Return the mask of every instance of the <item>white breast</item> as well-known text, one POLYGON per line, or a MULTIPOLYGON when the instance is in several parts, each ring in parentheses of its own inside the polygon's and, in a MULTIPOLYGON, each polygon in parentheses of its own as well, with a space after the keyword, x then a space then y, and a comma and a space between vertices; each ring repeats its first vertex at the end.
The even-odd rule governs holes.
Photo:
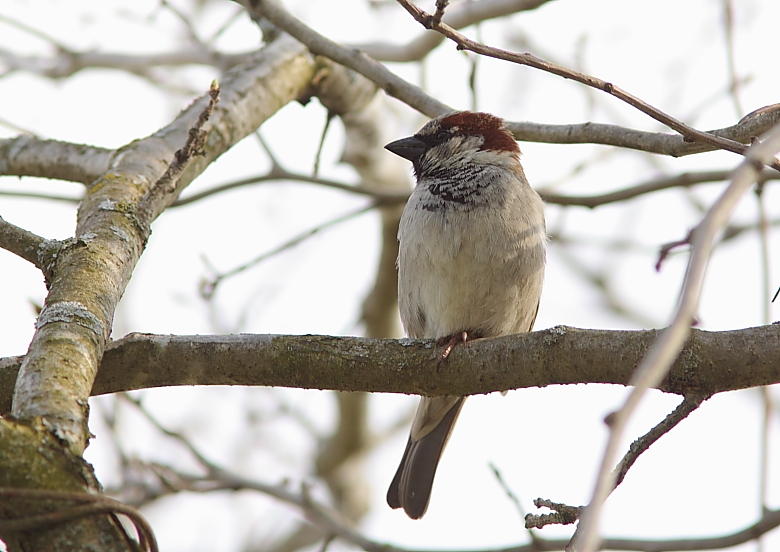
POLYGON ((426 210, 422 206, 431 203, 431 196, 423 182, 416 187, 403 213, 399 230, 399 303, 402 322, 410 337, 445 337, 461 331, 470 331, 484 337, 529 331, 535 318, 543 278, 545 238, 543 207, 540 197, 526 183, 512 176, 512 181, 493 186, 485 192, 488 196, 475 204, 454 204, 443 210, 426 210))

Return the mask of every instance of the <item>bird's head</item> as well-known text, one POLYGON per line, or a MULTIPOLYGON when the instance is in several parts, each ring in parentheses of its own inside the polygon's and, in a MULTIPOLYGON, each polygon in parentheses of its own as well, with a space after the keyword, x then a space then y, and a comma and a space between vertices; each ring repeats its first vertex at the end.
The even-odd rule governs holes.
POLYGON ((461 111, 447 114, 429 121, 415 135, 392 142, 384 147, 390 151, 411 161, 417 178, 460 170, 471 165, 495 165, 513 168, 517 166, 520 150, 513 136, 506 128, 502 119, 491 114, 480 112, 461 111))

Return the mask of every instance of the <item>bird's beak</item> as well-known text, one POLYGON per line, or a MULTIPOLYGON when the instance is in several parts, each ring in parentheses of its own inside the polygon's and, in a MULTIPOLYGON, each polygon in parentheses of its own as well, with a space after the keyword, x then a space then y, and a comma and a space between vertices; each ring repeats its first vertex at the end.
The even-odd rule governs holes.
POLYGON ((423 141, 413 136, 412 137, 402 138, 385 145, 385 149, 412 162, 416 162, 428 147, 423 141))

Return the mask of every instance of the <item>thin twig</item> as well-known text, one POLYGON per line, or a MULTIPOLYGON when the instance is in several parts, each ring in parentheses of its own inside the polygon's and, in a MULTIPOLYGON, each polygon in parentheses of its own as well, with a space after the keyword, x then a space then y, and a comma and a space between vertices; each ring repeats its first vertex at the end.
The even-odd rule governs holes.
MULTIPOLYGON (((758 236, 760 249, 761 269, 761 285, 759 299, 762 310, 763 323, 770 324, 770 304, 764 298, 770 294, 771 276, 770 270, 771 264, 769 238, 769 222, 766 208, 765 195, 765 183, 761 180, 755 188, 755 193, 758 215, 758 236)), ((774 402, 768 387, 764 386, 760 390, 760 395, 762 406, 762 413, 760 429, 759 456, 759 512, 768 510, 768 497, 770 458, 770 431, 774 402)), ((765 550, 763 539, 757 539, 757 551, 761 552, 765 550)), ((735 91, 735 101, 739 100, 735 91)))
POLYGON ((655 271, 660 271, 663 264, 673 250, 685 245, 690 245, 694 231, 692 229, 684 238, 665 243, 660 247, 655 266, 655 271))
POLYGON ((205 299, 210 299, 214 294, 219 284, 226 279, 243 272, 270 258, 299 244, 321 231, 361 215, 377 207, 378 203, 374 202, 367 205, 341 215, 309 229, 297 235, 276 247, 236 267, 202 282, 200 286, 200 294, 205 299))
POLYGON ((72 52, 72 49, 56 38, 45 32, 30 26, 23 22, 15 19, 3 14, 0 14, 0 22, 1 22, 14 27, 50 44, 60 51, 67 53, 72 52))
POLYGON ((208 94, 208 101, 199 114, 198 118, 189 130, 187 139, 184 145, 175 152, 174 157, 163 175, 150 188, 144 197, 139 201, 138 212, 147 213, 158 201, 160 197, 167 195, 171 196, 175 193, 178 180, 192 159, 196 156, 203 155, 207 131, 203 129, 210 117, 219 99, 220 88, 218 83, 215 79, 211 84, 208 94))
POLYGON ((568 525, 576 522, 584 508, 583 506, 572 506, 552 501, 548 499, 538 498, 533 500, 536 508, 549 508, 554 513, 546 514, 529 514, 525 516, 525 524, 526 528, 542 528, 550 524, 561 525, 568 525))
MULTIPOLYGON (((630 199, 650 193, 675 188, 687 188, 697 184, 723 181, 729 179, 734 170, 710 170, 686 172, 675 175, 666 175, 655 178, 611 192, 585 196, 580 196, 545 192, 543 187, 539 192, 546 203, 561 205, 581 206, 593 208, 630 199)), ((780 173, 773 170, 765 170, 760 178, 768 180, 775 180, 780 179, 780 173)))
MULTIPOLYGON (((478 24, 483 21, 499 18, 526 11, 532 11, 552 0, 481 0, 475 1, 469 0, 465 2, 457 2, 453 5, 449 6, 444 19, 449 25, 455 28, 463 28, 478 24)), ((426 56, 445 40, 442 35, 426 31, 422 31, 418 36, 404 44, 391 43, 378 41, 363 43, 350 44, 349 46, 364 51, 373 58, 379 61, 390 62, 425 62, 426 56)))
POLYGON ((661 437, 670 431, 675 427, 691 413, 698 408, 707 397, 689 395, 684 397, 680 404, 659 423, 645 434, 637 439, 630 445, 629 449, 616 467, 614 473, 614 484, 613 488, 617 488, 625 477, 628 471, 639 457, 643 453, 661 437))
MULTIPOLYGON (((405 9, 420 23, 427 28, 439 32, 457 44, 458 49, 472 51, 479 54, 531 67, 572 80, 607 93, 625 102, 677 132, 687 141, 696 141, 703 142, 721 149, 744 155, 749 146, 736 141, 698 130, 673 117, 612 83, 547 61, 528 53, 517 53, 489 46, 469 39, 442 21, 434 25, 432 16, 407 0, 396 0, 405 9)), ((771 160, 767 163, 780 171, 780 161, 771 160)))
MULTIPOLYGON (((496 465, 491 462, 489 466, 496 480, 501 488, 512 503, 522 519, 527 519, 528 514, 523 507, 519 498, 512 490, 504 479, 502 474, 496 465)), ((543 539, 533 529, 533 527, 526 526, 527 533, 532 542, 542 549, 543 539)))
POLYGON ((734 32, 734 8, 732 0, 723 0, 723 18, 725 41, 727 65, 729 78, 729 90, 735 109, 737 116, 741 116, 744 112, 740 97, 740 80, 737 74, 735 55, 734 32))
POLYGON ((446 9, 449 3, 449 0, 436 0, 435 7, 435 12, 431 18, 430 25, 435 26, 440 24, 444 15, 446 9))
POLYGON ((320 140, 316 151, 312 171, 312 175, 314 178, 318 177, 321 157, 326 137, 332 121, 334 117, 334 113, 328 111, 326 115, 326 119, 320 136, 320 140))
MULTIPOLYGON (((369 552, 428 552, 409 548, 404 548, 370 538, 350 527, 337 512, 313 499, 307 485, 301 485, 299 491, 290 489, 286 484, 274 485, 243 477, 208 460, 186 436, 166 428, 135 401, 131 401, 149 422, 161 432, 182 444, 194 457, 209 476, 205 478, 181 473, 172 468, 156 465, 151 467, 158 477, 162 470, 166 472, 164 492, 152 494, 152 498, 158 498, 180 490, 191 492, 211 492, 229 490, 252 490, 270 496, 300 509, 309 521, 321 528, 324 533, 353 544, 369 552)), ((752 540, 780 525, 780 509, 767 512, 755 523, 739 531, 721 536, 685 539, 605 539, 602 547, 606 550, 629 550, 641 552, 670 552, 680 550, 705 550, 734 546, 752 540)), ((537 552, 541 550, 560 550, 567 541, 558 539, 544 539, 539 537, 530 543, 506 547, 490 549, 481 548, 476 550, 460 549, 457 552, 537 552)), ((539 498, 534 501, 536 507, 554 509, 554 514, 543 514, 558 519, 575 521, 581 508, 539 498)))
POLYGON ((572 538, 571 548, 583 552, 593 552, 599 545, 599 523, 604 502, 614 486, 614 474, 612 468, 619 444, 628 422, 647 390, 661 381, 678 355, 690 332, 690 326, 695 316, 703 283, 705 272, 717 234, 725 225, 743 194, 756 182, 764 165, 774 158, 780 147, 780 125, 776 125, 761 141, 751 146, 745 158, 735 171, 730 184, 714 204, 693 232, 691 243, 692 250, 681 292, 679 303, 669 327, 662 332, 636 370, 631 382, 633 387, 624 403, 614 416, 590 501, 572 538))
POLYGON ((183 206, 226 191, 246 186, 265 182, 282 181, 298 182, 318 185, 368 197, 383 205, 402 204, 409 198, 407 193, 389 193, 372 190, 362 185, 352 185, 332 180, 300 173, 291 172, 281 167, 273 168, 266 174, 252 176, 221 184, 178 200, 172 204, 172 207, 183 206))
POLYGON ((191 42, 200 46, 204 46, 204 41, 200 38, 190 17, 181 10, 175 5, 167 0, 160 0, 160 7, 165 8, 175 16, 182 24, 191 42))

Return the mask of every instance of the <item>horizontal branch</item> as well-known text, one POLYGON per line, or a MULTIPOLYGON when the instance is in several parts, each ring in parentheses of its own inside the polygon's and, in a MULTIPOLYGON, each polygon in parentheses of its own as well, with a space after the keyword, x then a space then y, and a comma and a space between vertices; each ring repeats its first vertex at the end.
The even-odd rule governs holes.
MULTIPOLYGON (((689 141, 679 134, 643 131, 615 125, 588 122, 579 124, 563 124, 559 125, 528 122, 508 122, 507 126, 517 140, 534 142, 564 144, 595 144, 608 145, 676 157, 691 155, 716 150, 715 146, 707 143, 689 141)), ((737 123, 731 126, 707 131, 708 134, 746 144, 750 143, 752 139, 764 133, 780 121, 780 104, 774 104, 756 110, 744 117, 737 123)))
MULTIPOLYGON (((490 46, 470 39, 442 21, 440 10, 437 3, 437 15, 430 15, 408 0, 396 0, 409 14, 427 29, 436 30, 454 42, 459 50, 471 51, 481 55, 507 61, 541 70, 564 78, 573 80, 611 95, 628 104, 679 133, 681 139, 686 142, 702 144, 744 155, 748 146, 741 142, 720 135, 700 131, 690 126, 614 84, 601 79, 540 58, 530 53, 518 53, 490 46)), ((773 162, 769 164, 780 171, 780 162, 773 162)))
MULTIPOLYGON (((533 333, 478 340, 455 349, 446 362, 446 378, 438 362, 437 350, 432 340, 402 340, 306 335, 302 336, 264 335, 182 336, 133 334, 109 344, 91 394, 95 395, 146 388, 185 385, 248 385, 434 395, 441 394, 469 395, 519 388, 564 384, 601 383, 625 385, 660 330, 621 331, 581 329, 559 326, 533 333)), ((710 394, 780 382, 776 359, 780 358, 780 324, 731 331, 711 332, 694 329, 678 359, 658 389, 679 394, 710 394)), ((9 410, 10 394, 22 357, 0 358, 0 413, 9 410)))
MULTIPOLYGON (((717 170, 685 172, 674 175, 666 175, 653 178, 632 186, 605 193, 583 196, 563 194, 538 190, 545 202, 549 204, 572 206, 580 206, 592 208, 612 203, 623 201, 654 192, 675 188, 687 188, 701 183, 720 182, 730 179, 733 169, 728 170, 717 170)), ((759 178, 761 182, 780 179, 780 172, 770 169, 764 169, 759 178)))
POLYGON ((118 52, 80 51, 59 49, 54 56, 22 55, 0 48, 0 61, 5 67, 4 75, 19 71, 30 73, 53 79, 64 79, 86 69, 113 69, 136 73, 143 73, 154 67, 166 67, 196 65, 212 66, 225 70, 247 60, 254 52, 227 54, 200 46, 194 45, 183 50, 145 54, 133 54, 118 52))
MULTIPOLYGON (((679 134, 642 131, 614 125, 592 123, 557 125, 526 122, 510 122, 506 124, 517 140, 550 143, 590 143, 614 146, 673 156, 681 156, 719 149, 712 143, 730 141, 748 145, 753 138, 765 132, 780 120, 780 103, 757 109, 732 126, 703 133, 692 130, 706 136, 710 142, 702 141, 692 142, 679 134)), ((428 95, 423 90, 400 77, 361 50, 341 45, 322 35, 293 16, 276 0, 256 0, 250 10, 253 16, 266 19, 301 42, 313 53, 326 57, 363 75, 392 96, 429 117, 436 117, 453 109, 451 107, 428 95)), ((731 143, 736 149, 742 146, 731 143)))
POLYGON ((8 139, 0 139, 0 175, 43 177, 90 184, 107 171, 115 151, 93 146, 40 138, 28 135, 22 135, 8 139))

